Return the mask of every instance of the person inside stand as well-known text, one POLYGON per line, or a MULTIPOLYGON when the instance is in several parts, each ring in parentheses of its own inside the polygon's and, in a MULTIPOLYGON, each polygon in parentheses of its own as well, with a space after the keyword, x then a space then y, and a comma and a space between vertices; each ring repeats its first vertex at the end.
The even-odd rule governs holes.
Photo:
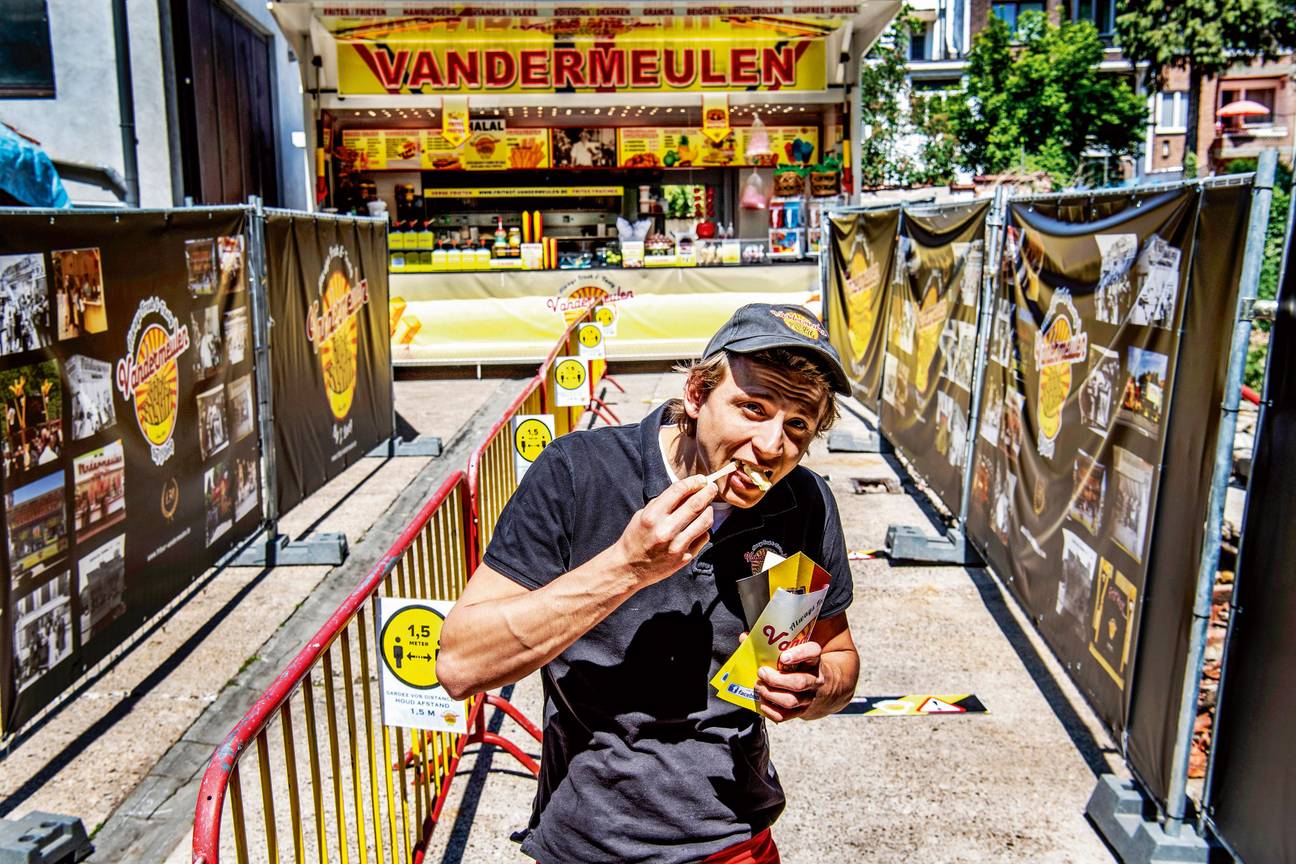
POLYGON ((570 154, 571 164, 576 167, 593 167, 600 150, 597 144, 593 141, 592 134, 587 128, 580 131, 579 140, 571 146, 570 154))
POLYGON ((540 668, 545 698, 540 784, 521 850, 542 864, 649 861, 659 864, 771 864, 780 860, 769 829, 784 807, 784 795, 770 756, 764 723, 824 717, 843 708, 853 695, 860 665, 844 612, 852 599, 852 580, 836 505, 824 479, 798 464, 836 416, 833 392, 850 392, 841 362, 817 319, 801 306, 743 306, 717 333, 688 374, 681 397, 664 404, 639 424, 578 432, 557 439, 541 453, 504 509, 483 560, 444 624, 436 676, 454 699, 506 685, 540 668), (736 580, 758 573, 769 552, 787 557, 801 551, 824 567, 832 578, 810 641, 783 651, 777 668, 762 668, 756 690, 761 715, 720 700, 708 683, 746 634, 736 580), (733 462, 740 468, 711 483, 706 476, 733 462))

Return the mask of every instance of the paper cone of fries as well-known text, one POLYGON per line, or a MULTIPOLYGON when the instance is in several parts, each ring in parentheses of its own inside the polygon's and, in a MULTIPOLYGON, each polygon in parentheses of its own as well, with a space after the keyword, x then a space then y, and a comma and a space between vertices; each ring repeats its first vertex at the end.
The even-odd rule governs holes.
POLYGON ((778 659, 782 652, 809 639, 825 599, 830 577, 827 571, 801 552, 785 559, 771 552, 767 554, 762 572, 736 583, 749 629, 748 636, 722 666, 710 682, 721 699, 759 713, 754 689, 757 682, 757 671, 761 666, 778 668, 778 659))

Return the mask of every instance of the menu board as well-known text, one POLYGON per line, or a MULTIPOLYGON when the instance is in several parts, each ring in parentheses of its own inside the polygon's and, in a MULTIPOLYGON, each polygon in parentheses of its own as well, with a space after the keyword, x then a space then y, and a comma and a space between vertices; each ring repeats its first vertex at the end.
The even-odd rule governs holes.
POLYGON ((768 143, 768 153, 752 154, 752 129, 746 128, 736 129, 719 141, 710 140, 699 128, 672 128, 646 127, 618 129, 618 165, 629 168, 716 167, 729 166, 807 164, 819 159, 819 130, 815 127, 765 127, 768 143))
POLYGON ((517 168, 547 168, 551 166, 549 129, 505 129, 500 122, 493 129, 478 128, 474 122, 474 131, 465 143, 456 148, 436 129, 404 130, 355 130, 342 132, 342 145, 348 152, 340 155, 347 161, 352 161, 356 170, 456 170, 487 171, 517 168))
POLYGON ((419 156, 419 132, 415 130, 357 130, 342 132, 342 146, 355 154, 354 164, 355 170, 416 170, 420 167, 419 156))
POLYGON ((493 131, 475 131, 464 145, 455 147, 436 130, 424 130, 420 133, 421 167, 425 170, 475 170, 479 171, 536 168, 548 168, 551 164, 549 129, 514 129, 493 131))

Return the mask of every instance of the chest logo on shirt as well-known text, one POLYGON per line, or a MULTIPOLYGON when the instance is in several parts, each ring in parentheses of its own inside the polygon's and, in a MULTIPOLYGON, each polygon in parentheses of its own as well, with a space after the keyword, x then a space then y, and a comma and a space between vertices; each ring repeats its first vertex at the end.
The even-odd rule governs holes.
POLYGON ((753 575, 758 574, 762 571, 767 554, 771 550, 783 557, 787 556, 782 546, 775 541, 763 540, 756 543, 749 552, 744 553, 743 557, 749 563, 753 575))

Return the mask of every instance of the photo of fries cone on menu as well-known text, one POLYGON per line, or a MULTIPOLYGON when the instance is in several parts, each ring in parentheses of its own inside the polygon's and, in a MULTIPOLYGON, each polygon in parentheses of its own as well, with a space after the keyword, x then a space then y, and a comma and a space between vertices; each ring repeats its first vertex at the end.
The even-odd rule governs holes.
MULTIPOLYGON (((777 669, 782 652, 807 640, 814 628, 825 598, 830 577, 826 570, 801 552, 785 558, 769 551, 760 573, 736 582, 745 620, 749 627, 748 636, 723 665, 710 682, 721 699, 760 714, 755 692, 758 669, 763 666, 777 669)), ((735 461, 712 477, 741 469, 735 461)))

